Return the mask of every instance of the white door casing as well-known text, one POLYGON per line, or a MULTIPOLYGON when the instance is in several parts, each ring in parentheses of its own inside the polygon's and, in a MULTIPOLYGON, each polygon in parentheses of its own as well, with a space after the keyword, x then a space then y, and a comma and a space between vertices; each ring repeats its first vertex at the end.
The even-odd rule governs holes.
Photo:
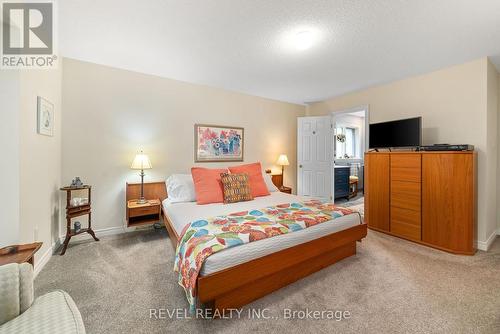
POLYGON ((333 160, 333 141, 332 116, 316 116, 312 117, 298 117, 298 136, 297 134, 298 154, 298 189, 297 193, 301 196, 309 196, 326 200, 331 200, 333 184, 332 182, 333 160))

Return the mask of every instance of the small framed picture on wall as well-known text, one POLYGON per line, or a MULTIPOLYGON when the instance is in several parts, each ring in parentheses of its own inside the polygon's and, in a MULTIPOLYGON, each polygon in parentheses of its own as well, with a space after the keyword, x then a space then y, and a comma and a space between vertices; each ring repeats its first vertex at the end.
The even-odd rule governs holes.
POLYGON ((243 161, 244 157, 244 130, 242 127, 222 126, 215 125, 195 124, 195 162, 220 162, 243 161))
POLYGON ((37 130, 38 134, 49 136, 53 136, 54 126, 54 106, 51 102, 39 96, 37 98, 37 130))

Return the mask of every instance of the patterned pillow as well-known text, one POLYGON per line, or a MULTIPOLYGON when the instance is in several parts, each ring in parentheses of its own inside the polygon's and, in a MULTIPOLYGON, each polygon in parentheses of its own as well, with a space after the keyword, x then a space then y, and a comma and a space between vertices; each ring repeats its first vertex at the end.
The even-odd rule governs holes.
POLYGON ((224 203, 233 203, 237 202, 253 200, 253 198, 249 184, 249 178, 248 174, 244 173, 228 174, 230 173, 221 173, 221 179, 223 186, 224 199, 224 203))

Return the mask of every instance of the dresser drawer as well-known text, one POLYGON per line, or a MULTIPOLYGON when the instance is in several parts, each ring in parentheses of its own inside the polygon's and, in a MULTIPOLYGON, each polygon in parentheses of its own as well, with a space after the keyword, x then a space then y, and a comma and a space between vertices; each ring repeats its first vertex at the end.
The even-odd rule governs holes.
POLYGON ((157 206, 147 206, 145 207, 139 207, 130 209, 129 214, 130 217, 135 217, 148 215, 152 215, 159 214, 159 207, 157 206))
POLYGON ((415 240, 421 240, 421 215, 420 211, 416 211, 398 208, 396 207, 391 207, 391 220, 390 231, 396 235, 415 240))
POLYGON ((417 211, 421 210, 421 203, 420 196, 412 195, 411 196, 398 194, 392 194, 391 199, 391 206, 406 209, 417 211))
POLYGON ((413 182, 420 183, 421 181, 421 170, 422 169, 418 168, 393 167, 395 168, 391 168, 391 180, 396 181, 400 181, 413 182))
POLYGON ((349 184, 349 176, 347 175, 336 175, 335 178, 335 183, 336 185, 341 184, 349 184))
POLYGON ((421 207, 421 183, 398 181, 391 181, 391 205, 399 208, 408 209, 418 211, 420 211, 421 207))
POLYGON ((349 176, 350 172, 350 167, 340 168, 339 169, 338 167, 334 169, 336 178, 338 176, 349 176))
POLYGON ((406 238, 413 240, 421 240, 421 228, 422 227, 391 220, 391 224, 390 231, 394 234, 401 237, 406 238))
POLYGON ((407 195, 411 196, 414 195, 420 197, 421 191, 421 183, 411 182, 404 181, 392 180, 391 185, 391 191, 392 195, 397 194, 407 195))
POLYGON ((420 211, 416 211, 404 209, 393 207, 391 207, 391 232, 398 235, 403 237, 414 240, 422 240, 422 227, 420 211))
POLYGON ((421 212, 412 210, 404 209, 393 206, 391 206, 391 221, 394 222, 402 223, 410 225, 412 225, 419 228, 420 230, 421 222, 421 212))
POLYGON ((335 189, 335 198, 345 197, 349 195, 349 189, 348 185, 342 186, 337 186, 336 184, 335 189))
POLYGON ((398 154, 392 154, 391 157, 391 168, 416 168, 420 169, 421 167, 421 155, 419 154, 402 154, 396 153, 398 154))

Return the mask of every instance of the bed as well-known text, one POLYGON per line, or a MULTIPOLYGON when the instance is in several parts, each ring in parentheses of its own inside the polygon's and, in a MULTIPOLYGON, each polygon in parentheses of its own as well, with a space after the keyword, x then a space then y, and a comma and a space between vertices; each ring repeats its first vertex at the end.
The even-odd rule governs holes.
MULTIPOLYGON (((368 229, 357 212, 303 230, 266 239, 223 250, 208 257, 204 263, 197 281, 198 300, 205 305, 219 311, 226 309, 238 308, 269 293, 356 253, 356 243, 366 236, 368 229)), ((229 204, 216 204, 198 205, 194 202, 171 203, 167 197, 162 203, 162 212, 164 223, 169 234, 172 245, 175 249, 184 225, 198 219, 252 209, 259 209, 267 206, 300 201, 304 198, 279 192, 273 192, 268 196, 258 197, 251 201, 229 204)))

